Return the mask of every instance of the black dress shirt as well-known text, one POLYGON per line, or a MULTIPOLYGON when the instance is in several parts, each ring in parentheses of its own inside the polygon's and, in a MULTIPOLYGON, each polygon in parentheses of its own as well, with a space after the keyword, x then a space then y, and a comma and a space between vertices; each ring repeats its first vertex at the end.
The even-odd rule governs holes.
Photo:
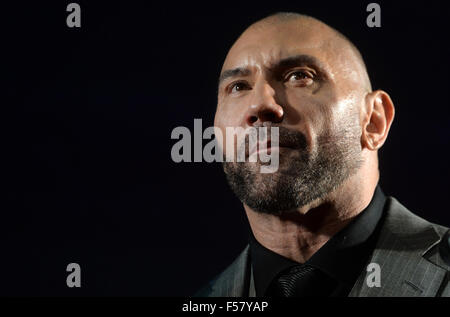
MULTIPOLYGON (((325 273, 328 278, 323 281, 324 285, 310 285, 315 288, 319 287, 322 291, 321 296, 347 296, 359 275, 365 268, 366 263, 375 246, 381 224, 386 197, 378 185, 368 206, 345 227, 326 242, 306 263, 325 273)), ((266 292, 275 278, 284 270, 299 263, 284 257, 262 246, 255 238, 250 229, 250 253, 256 292, 256 296, 271 296, 266 292)))

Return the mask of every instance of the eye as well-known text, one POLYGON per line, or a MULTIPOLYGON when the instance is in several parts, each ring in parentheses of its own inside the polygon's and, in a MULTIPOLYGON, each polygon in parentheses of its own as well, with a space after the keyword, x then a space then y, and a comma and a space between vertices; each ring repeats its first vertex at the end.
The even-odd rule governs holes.
POLYGON ((231 93, 234 93, 245 90, 249 90, 250 89, 249 85, 245 82, 237 82, 230 84, 227 90, 231 93))
POLYGON ((296 70, 296 71, 289 73, 287 77, 286 76, 286 81, 292 84, 298 84, 302 86, 306 86, 312 84, 314 78, 314 74, 312 72, 305 70, 296 70))

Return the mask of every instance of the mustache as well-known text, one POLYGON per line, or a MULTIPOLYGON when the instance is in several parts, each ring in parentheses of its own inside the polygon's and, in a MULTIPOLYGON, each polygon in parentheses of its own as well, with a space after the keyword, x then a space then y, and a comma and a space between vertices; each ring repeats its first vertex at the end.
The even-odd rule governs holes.
MULTIPOLYGON (((272 136, 271 129, 274 128, 278 128, 279 146, 281 147, 285 147, 298 150, 305 150, 308 148, 307 139, 303 133, 299 131, 289 129, 285 127, 279 126, 268 126, 267 129, 267 135, 266 133, 267 140, 262 140, 262 142, 266 142, 271 143, 271 134, 272 136)), ((245 148, 246 157, 248 157, 250 149, 250 144, 249 135, 246 135, 244 141, 238 144, 238 149, 242 149, 242 147, 246 147, 245 148)), ((258 136, 257 143, 261 143, 258 136)))

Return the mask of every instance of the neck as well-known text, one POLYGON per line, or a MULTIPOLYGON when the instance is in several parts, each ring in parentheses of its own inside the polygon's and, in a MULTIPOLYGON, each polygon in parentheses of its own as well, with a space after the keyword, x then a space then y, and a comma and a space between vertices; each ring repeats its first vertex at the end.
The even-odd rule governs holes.
POLYGON ((356 216, 367 207, 371 200, 378 180, 378 169, 373 177, 361 177, 360 173, 353 175, 337 189, 324 198, 285 214, 279 215, 263 214, 255 211, 244 205, 251 229, 257 241, 265 247, 287 258, 300 263, 304 263, 334 235, 342 229, 356 216))

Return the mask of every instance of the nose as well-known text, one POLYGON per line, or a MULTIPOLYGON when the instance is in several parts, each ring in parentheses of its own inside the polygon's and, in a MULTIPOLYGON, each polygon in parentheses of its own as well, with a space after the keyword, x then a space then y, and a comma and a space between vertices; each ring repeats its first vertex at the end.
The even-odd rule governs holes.
POLYGON ((275 90, 271 87, 269 83, 265 82, 260 84, 258 88, 258 86, 254 87, 254 97, 248 109, 246 116, 246 123, 250 126, 261 125, 265 122, 278 123, 282 121, 284 116, 284 111, 281 105, 279 105, 275 99, 275 90))

